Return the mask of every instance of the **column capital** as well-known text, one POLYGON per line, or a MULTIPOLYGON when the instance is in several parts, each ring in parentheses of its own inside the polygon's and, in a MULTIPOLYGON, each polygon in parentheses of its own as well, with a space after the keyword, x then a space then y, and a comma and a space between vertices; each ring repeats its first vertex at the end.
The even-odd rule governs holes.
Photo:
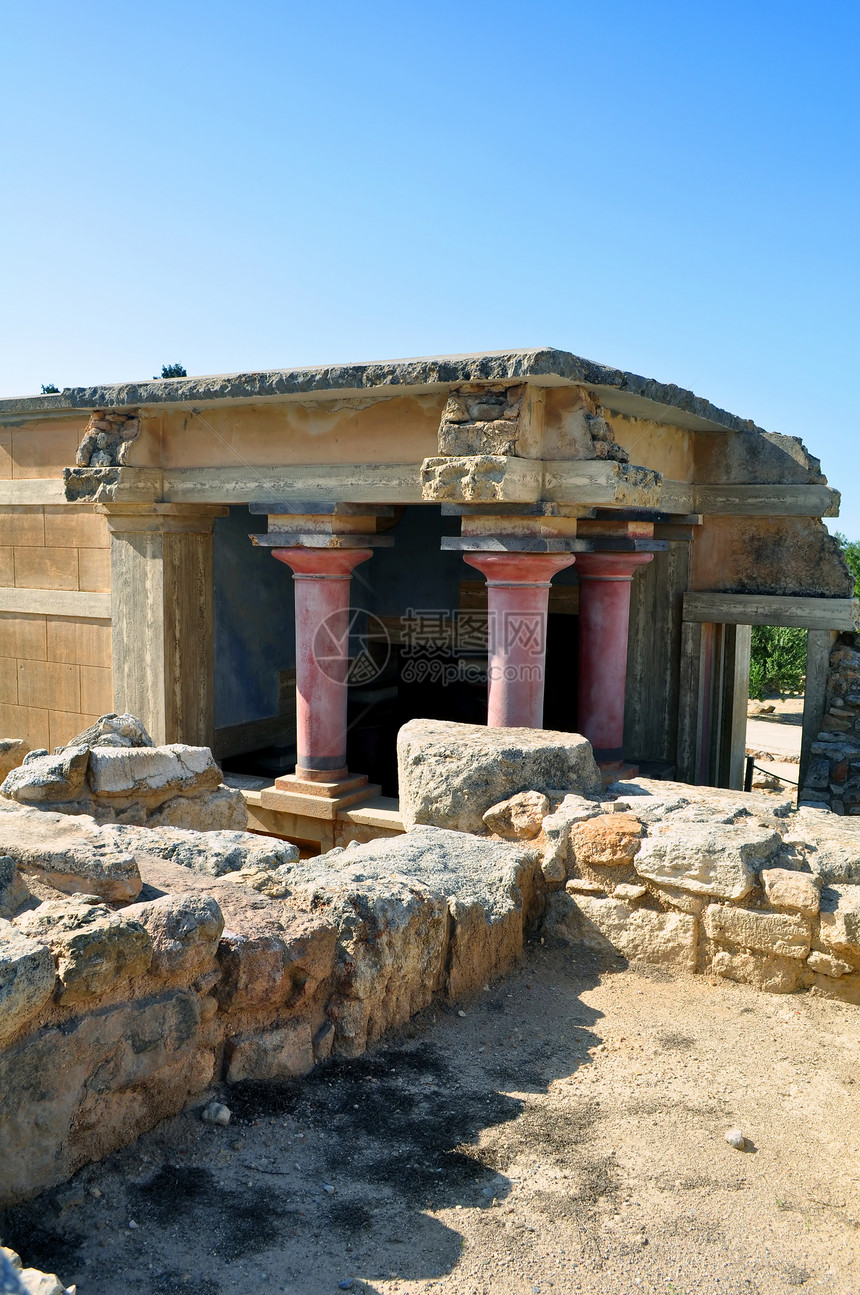
POLYGON ((623 580, 632 581, 635 570, 651 561, 654 556, 653 552, 633 552, 604 551, 578 554, 576 560, 577 574, 581 579, 610 580, 623 580))
POLYGON ((290 567, 296 579, 349 579, 353 570, 356 566, 372 557, 372 550, 368 548, 337 549, 329 548, 281 547, 271 549, 272 556, 290 567))
POLYGON ((105 515, 111 532, 116 534, 129 533, 211 533, 216 517, 229 515, 229 507, 225 505, 115 502, 95 504, 95 511, 105 515))
POLYGON ((568 552, 546 553, 522 552, 491 553, 479 552, 463 552, 463 559, 486 576, 488 586, 511 585, 538 587, 549 587, 552 577, 562 570, 574 564, 576 558, 568 552))

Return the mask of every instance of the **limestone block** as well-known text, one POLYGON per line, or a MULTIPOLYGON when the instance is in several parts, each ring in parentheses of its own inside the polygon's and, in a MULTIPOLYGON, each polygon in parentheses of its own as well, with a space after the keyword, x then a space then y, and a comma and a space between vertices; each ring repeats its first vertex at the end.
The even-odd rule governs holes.
POLYGON ((480 454, 471 456, 443 457, 431 457, 423 460, 420 470, 422 497, 427 502, 504 502, 510 497, 517 499, 516 479, 509 481, 511 463, 522 462, 501 454, 480 454))
POLYGON ((60 1027, 44 1027, 0 1051, 0 1092, 4 1093, 0 1123, 0 1209, 67 1179, 84 1163, 96 1160, 129 1143, 160 1120, 180 1111, 213 1081, 214 1051, 203 1042, 198 995, 184 990, 172 990, 162 995, 123 1003, 71 1018, 60 1027))
POLYGON ((17 867, 15 860, 9 855, 0 856, 0 918, 11 919, 16 913, 30 898, 30 893, 17 867))
POLYGON ((838 817, 831 813, 824 813, 803 807, 797 813, 790 833, 786 833, 786 841, 803 859, 805 863, 824 884, 860 883, 860 823, 855 824, 851 818, 838 817))
POLYGON ((805 959, 809 951, 811 940, 811 922, 799 914, 761 912, 712 903, 704 911, 704 929, 710 939, 792 959, 805 959))
POLYGON ((820 883, 818 879, 809 874, 781 868, 768 868, 761 871, 760 880, 768 903, 777 911, 797 912, 813 918, 819 912, 819 897, 820 883))
POLYGON ((840 978, 852 972, 854 968, 842 960, 821 951, 814 951, 809 954, 806 966, 816 973, 825 975, 835 979, 840 978))
POLYGON ((593 867, 613 867, 630 865, 640 848, 645 829, 637 818, 626 814, 610 814, 598 816, 573 825, 570 833, 571 859, 575 865, 593 867))
POLYGON ((697 923, 695 918, 687 914, 658 912, 645 908, 637 908, 621 900, 578 893, 574 895, 559 891, 551 897, 546 917, 546 930, 555 936, 604 954, 614 951, 631 960, 667 967, 679 972, 694 973, 696 965, 697 923))
POLYGON ((54 1274, 48 1274, 34 1268, 23 1268, 19 1255, 8 1247, 0 1246, 0 1252, 13 1271, 18 1285, 7 1284, 8 1269, 4 1269, 1 1261, 0 1266, 0 1291, 9 1291, 13 1295, 69 1295, 67 1289, 54 1274))
POLYGON ((508 840, 525 840, 532 839, 540 833, 543 820, 549 813, 550 805, 548 797, 541 792, 527 791, 518 794, 492 807, 483 814, 483 821, 491 832, 508 840))
POLYGON ((600 791, 600 775, 589 744, 581 735, 523 728, 499 728, 417 719, 400 728, 397 743, 401 815, 408 830, 419 824, 476 833, 484 832, 483 814, 493 806, 522 791, 550 792, 556 789, 589 794, 600 791))
POLYGON ((149 970, 152 976, 171 980, 180 979, 187 985, 214 969, 218 943, 224 928, 224 918, 214 897, 192 893, 166 895, 154 900, 129 906, 123 910, 123 917, 139 922, 148 933, 152 944, 152 959, 149 970))
POLYGON ((546 842, 541 866, 545 880, 552 882, 563 882, 567 876, 570 859, 570 837, 573 824, 595 817, 601 813, 601 806, 578 795, 566 795, 554 812, 543 820, 543 831, 546 842))
POLYGON ((0 739, 0 780, 4 780, 9 773, 20 765, 30 749, 27 743, 22 739, 0 739))
POLYGON ((213 790, 193 795, 178 795, 145 816, 144 825, 149 828, 171 827, 201 832, 226 831, 242 832, 248 826, 248 815, 247 804, 240 790, 222 785, 213 790))
POLYGON ((141 923, 121 912, 114 912, 105 906, 71 901, 49 901, 16 919, 16 926, 26 934, 47 944, 56 958, 59 980, 56 991, 57 1000, 65 1006, 95 1005, 98 999, 111 993, 120 981, 126 981, 147 971, 151 963, 153 950, 150 935, 141 923))
POLYGON ((634 859, 635 870, 646 879, 692 892, 727 899, 742 899, 752 889, 758 869, 779 847, 780 839, 776 832, 750 819, 726 823, 696 822, 677 814, 670 816, 665 822, 653 824, 634 859))
POLYGON ((155 747, 153 740, 138 718, 128 713, 110 713, 100 717, 95 723, 71 740, 66 746, 83 746, 89 749, 96 747, 155 747))
POLYGON ((719 949, 714 955, 710 965, 711 971, 715 974, 738 983, 750 985, 766 992, 779 993, 791 993, 798 987, 804 964, 800 959, 768 955, 763 956, 747 952, 731 952, 719 949))
POLYGON ((0 854, 12 857, 22 873, 36 877, 64 893, 92 893, 114 903, 129 902, 137 897, 142 884, 136 861, 131 853, 118 847, 89 817, 73 816, 18 806, 9 801, 0 802, 0 854))
POLYGON ((187 794, 208 789, 215 790, 221 783, 221 774, 209 748, 189 746, 177 743, 158 747, 131 747, 93 746, 89 756, 88 784, 94 797, 156 797, 162 801, 178 793, 187 794))
POLYGON ((69 746, 52 755, 36 756, 8 773, 0 789, 1 794, 22 803, 74 801, 83 791, 89 756, 87 748, 69 746))
POLYGON ((820 939, 825 951, 834 953, 855 967, 860 967, 860 885, 827 886, 821 893, 820 926, 820 939))
POLYGON ((55 988, 56 975, 53 957, 46 944, 15 929, 7 920, 0 920, 0 1044, 20 1032, 22 1027, 50 1000, 55 988))
POLYGON ((297 1019, 279 1028, 229 1040, 227 1044, 228 1068, 226 1078, 227 1082, 275 1080, 304 1076, 314 1067, 313 1041, 310 1025, 305 1021, 297 1019))
POLYGON ((246 1029, 249 1018, 266 1023, 287 1012, 299 1014, 316 1025, 322 1021, 324 1004, 330 995, 334 972, 337 931, 324 912, 298 913, 284 906, 271 904, 225 883, 215 883, 217 896, 228 923, 218 947, 218 961, 221 977, 214 990, 222 1013, 241 1020, 246 1029), (240 922, 236 904, 227 891, 236 891, 247 908, 240 922), (279 921, 273 921, 272 914, 277 909, 279 921))
POLYGON ((298 859, 299 851, 294 845, 276 838, 239 831, 219 831, 203 832, 168 827, 148 828, 117 825, 105 827, 104 832, 118 847, 133 853, 144 852, 175 863, 199 873, 215 877, 251 867, 269 872, 298 859))

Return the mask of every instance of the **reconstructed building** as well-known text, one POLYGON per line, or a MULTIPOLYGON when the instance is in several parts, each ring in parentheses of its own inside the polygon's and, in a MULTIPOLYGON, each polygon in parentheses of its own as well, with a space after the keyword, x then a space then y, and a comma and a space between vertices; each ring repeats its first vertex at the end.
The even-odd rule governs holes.
POLYGON ((548 349, 105 386, 0 402, 0 732, 54 748, 110 709, 139 715, 156 740, 211 744, 227 766, 273 779, 253 800, 259 826, 311 842, 331 845, 343 820, 347 837, 395 822, 375 793, 396 796, 394 741, 399 725, 415 716, 582 731, 608 771, 632 760, 646 771, 704 784, 741 785, 751 625, 797 625, 810 629, 803 760, 821 724, 827 663, 834 632, 855 628, 852 580, 820 517, 836 515, 839 499, 799 440, 763 430, 682 390, 548 349))

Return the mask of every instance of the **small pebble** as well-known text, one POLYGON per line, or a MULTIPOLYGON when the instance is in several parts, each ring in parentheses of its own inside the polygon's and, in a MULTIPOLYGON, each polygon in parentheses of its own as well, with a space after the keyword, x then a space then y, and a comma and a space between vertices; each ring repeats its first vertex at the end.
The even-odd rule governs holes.
POLYGON ((458 1016, 462 1018, 466 1018, 466 1012, 462 1010, 458 1010, 458 1016))
POLYGON ((206 1105, 201 1114, 201 1120, 205 1123, 222 1126, 227 1126, 231 1118, 231 1112, 228 1107, 218 1102, 213 1100, 206 1105))
POLYGON ((743 1150, 746 1144, 746 1140, 742 1131, 736 1127, 727 1129, 724 1135, 725 1141, 734 1148, 739 1150, 743 1150))
POLYGON ((101 1191, 98 1187, 94 1186, 89 1189, 89 1194, 92 1198, 96 1199, 100 1199, 102 1195, 101 1191))
POLYGON ((138 1223, 133 1219, 128 1222, 128 1228, 133 1230, 138 1228, 138 1223))
POLYGON ((322 1186, 323 1190, 328 1194, 334 1194, 335 1190, 334 1186, 329 1184, 323 1183, 322 1186))
POLYGON ((341 1281, 338 1284, 338 1289, 343 1290, 349 1290, 353 1289, 354 1283, 352 1279, 341 1281))

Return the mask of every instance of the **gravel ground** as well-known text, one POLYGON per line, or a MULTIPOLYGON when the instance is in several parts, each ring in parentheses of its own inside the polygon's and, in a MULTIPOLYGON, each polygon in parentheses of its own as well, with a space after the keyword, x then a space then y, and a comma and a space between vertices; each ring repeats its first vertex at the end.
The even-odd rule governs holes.
POLYGON ((551 1293, 777 1295, 810 1291, 860 1295, 860 1011, 808 995, 777 997, 700 977, 675 981, 628 967, 597 967, 569 949, 534 945, 520 970, 466 1004, 430 1010, 402 1035, 355 1062, 329 1063, 303 1081, 220 1091, 234 1113, 227 1129, 201 1123, 199 1107, 164 1123, 122 1153, 82 1171, 70 1184, 0 1218, 0 1235, 30 1263, 78 1284, 80 1295, 232 1295, 261 1292, 315 1295, 343 1290, 390 1295, 547 1295, 551 1293), (745 1151, 734 1150, 723 1136, 736 1125, 748 1138, 745 1151))

